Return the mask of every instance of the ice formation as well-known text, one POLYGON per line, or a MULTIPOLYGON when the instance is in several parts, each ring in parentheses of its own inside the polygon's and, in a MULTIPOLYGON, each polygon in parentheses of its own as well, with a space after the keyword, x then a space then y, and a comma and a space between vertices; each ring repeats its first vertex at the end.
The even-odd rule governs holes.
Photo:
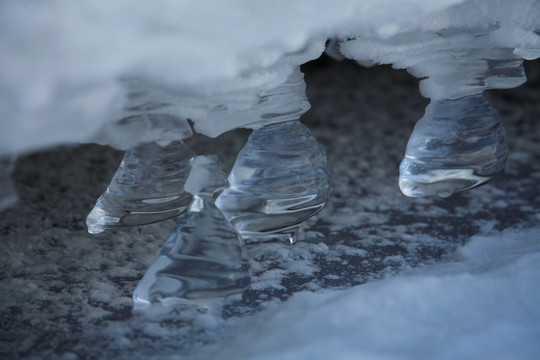
MULTIPOLYGON (((181 142, 194 132, 213 137, 239 127, 255 129, 230 174, 231 187, 223 192, 217 203, 245 239, 262 238, 288 232, 293 243, 299 224, 324 206, 328 192, 325 152, 298 120, 309 107, 299 66, 324 52, 326 39, 333 38, 332 51, 361 63, 389 63, 422 78, 421 93, 433 100, 411 135, 400 169, 399 186, 407 196, 437 195, 446 197, 490 181, 503 171, 508 153, 505 132, 494 110, 481 93, 486 89, 515 87, 526 81, 521 61, 540 57, 540 1, 530 0, 426 1, 366 0, 253 2, 240 0, 222 2, 162 1, 152 3, 84 1, 75 5, 63 0, 40 2, 7 0, 0 4, 1 59, 0 76, 0 105, 2 128, 0 139, 1 177, 0 209, 14 202, 9 177, 14 157, 24 152, 63 142, 96 142, 128 150, 110 185, 87 218, 89 232, 96 233, 115 226, 140 225, 180 215, 194 196, 185 219, 201 217, 203 225, 220 217, 221 211, 196 191, 190 191, 185 180, 191 169, 186 162, 194 155, 181 142)), ((229 225, 226 221, 214 228, 222 230, 229 225)))
POLYGON ((168 219, 183 213, 191 202, 192 196, 183 189, 191 169, 189 163, 195 154, 182 141, 173 141, 164 145, 154 142, 141 144, 127 151, 118 169, 105 192, 99 198, 86 220, 89 233, 95 234, 114 227, 143 225, 168 219))
POLYGON ((106 144, 116 148, 126 150, 134 147, 142 143, 148 143, 157 141, 162 143, 176 141, 190 137, 194 134, 189 124, 179 105, 178 95, 167 91, 158 85, 139 79, 123 79, 120 83, 125 94, 125 98, 122 110, 115 114, 112 121, 105 124, 98 134, 93 136, 93 141, 102 144, 106 144))
MULTIPOLYGON (((270 121, 273 123, 254 130, 247 143, 239 153, 229 177, 230 186, 218 198, 216 203, 247 242, 274 238, 280 235, 285 235, 291 243, 295 243, 298 236, 299 224, 320 211, 326 203, 328 196, 328 171, 325 151, 313 136, 307 127, 300 123, 299 118, 309 107, 305 95, 305 85, 298 67, 284 84, 270 93, 263 103, 270 102, 270 106, 264 105, 265 112, 255 118, 262 122, 270 121), (292 106, 285 106, 291 102, 296 104, 297 110, 292 106)), ((262 112, 258 105, 253 108, 262 112)))
POLYGON ((147 271, 134 292, 133 298, 136 309, 144 309, 157 302, 167 305, 190 304, 198 306, 193 300, 223 297, 244 291, 251 284, 251 268, 246 248, 239 233, 234 229, 214 203, 213 196, 227 186, 226 178, 218 162, 217 157, 207 157, 199 156, 191 160, 191 171, 185 185, 186 191, 194 195, 186 214, 181 217, 175 229, 164 245, 157 260, 147 271))
POLYGON ((399 185, 404 194, 410 196, 438 195, 446 197, 490 181, 504 170, 508 150, 504 131, 495 112, 487 100, 482 97, 482 92, 487 89, 501 89, 519 86, 526 81, 522 60, 540 57, 540 1, 505 2, 501 1, 466 1, 416 23, 403 25, 391 36, 384 38, 367 35, 361 35, 340 44, 340 51, 346 56, 361 62, 391 63, 395 68, 405 68, 412 74, 423 79, 420 84, 421 93, 432 100, 424 116, 417 124, 410 138, 405 155, 400 167, 399 185))
MULTIPOLYGON (((76 6, 60 0, 38 3, 10 0, 0 4, 0 30, 3 34, 0 77, 2 128, 0 140, 0 153, 11 156, 59 143, 96 141, 126 150, 143 142, 183 139, 186 135, 182 123, 186 118, 192 119, 196 132, 214 136, 237 127, 258 127, 271 123, 273 119, 258 119, 259 114, 279 107, 284 112, 305 111, 303 97, 284 102, 274 95, 299 65, 320 56, 327 38, 348 39, 337 43, 337 48, 341 53, 362 63, 389 63, 424 78, 421 89, 425 96, 439 100, 451 100, 480 93, 485 89, 517 86, 525 80, 520 67, 521 58, 532 59, 540 55, 538 35, 538 2, 533 0, 503 1, 414 0, 404 1, 359 0, 274 2, 270 4, 237 0, 223 2, 159 1, 153 4, 85 1, 76 6), (152 103, 145 116, 138 116, 141 108, 152 103), (132 101, 143 101, 135 107, 132 101), (124 16, 127 7, 130 15, 124 16)), ((450 172, 474 173, 474 169, 453 164, 450 172)))
MULTIPOLYGON (((283 0, 273 2, 236 0, 221 1, 177 1, 159 0, 151 3, 124 1, 81 1, 76 5, 63 0, 53 0, 37 3, 30 1, 7 0, 0 3, 0 31, 2 35, 0 81, 2 128, 0 135, 0 153, 21 153, 60 143, 98 140, 116 146, 115 140, 100 134, 110 123, 121 119, 129 89, 126 84, 140 83, 158 97, 161 103, 168 101, 169 113, 190 117, 203 132, 216 127, 235 128, 234 124, 220 124, 231 120, 225 111, 212 118, 213 111, 229 105, 218 98, 230 98, 234 107, 248 109, 253 102, 257 102, 259 93, 279 86, 292 73, 284 54, 301 52, 313 38, 319 43, 312 52, 292 62, 298 65, 318 57, 323 50, 325 39, 330 36, 355 32, 383 32, 394 24, 414 20, 454 3, 459 0, 424 1, 366 0, 301 0, 292 2, 283 0), (202 102, 196 99, 205 96, 202 102)), ((138 143, 139 132, 132 135, 138 143)))
POLYGON ((405 156, 400 166, 399 186, 405 195, 416 196, 437 195, 441 197, 447 197, 457 192, 463 191, 490 181, 504 171, 509 149, 505 132, 493 107, 482 95, 473 95, 453 100, 434 100, 428 105, 424 117, 418 121, 408 143, 405 156))
MULTIPOLYGON (((178 224, 152 266, 153 255, 169 232, 167 224, 125 231, 118 229, 93 237, 61 227, 65 217, 49 218, 50 195, 28 212, 9 212, 11 223, 0 226, 2 245, 2 354, 25 357, 179 357, 187 347, 195 358, 208 358, 214 348, 194 345, 217 341, 217 358, 279 359, 384 357, 410 359, 457 358, 538 358, 540 341, 538 227, 499 233, 493 229, 538 224, 538 167, 534 163, 537 140, 529 134, 526 146, 514 143, 515 153, 509 153, 503 122, 482 94, 486 89, 515 87, 525 81, 521 60, 540 57, 540 3, 536 0, 332 0, 126 1, 4 0, 0 6, 0 210, 16 200, 10 176, 18 155, 67 142, 96 142, 127 151, 119 169, 88 219, 90 232, 106 231, 118 225, 139 225, 179 215, 178 224), (444 203, 437 199, 403 199, 386 182, 397 166, 395 153, 384 155, 402 133, 377 129, 378 136, 357 147, 358 139, 346 135, 348 117, 334 124, 348 142, 327 141, 345 150, 333 153, 334 163, 344 154, 351 155, 336 173, 347 178, 333 183, 341 199, 329 204, 332 214, 323 214, 324 226, 305 233, 306 241, 290 247, 278 242, 263 242, 245 249, 241 227, 260 217, 257 235, 293 231, 301 222, 324 206, 327 190, 324 153, 298 119, 309 107, 299 66, 323 53, 327 39, 332 39, 330 51, 335 58, 347 57, 365 65, 388 63, 422 78, 421 93, 432 100, 414 129, 401 166, 400 187, 410 196, 438 195, 444 197, 490 181, 504 170, 507 157, 521 166, 505 183, 479 189, 475 198, 466 194, 444 203), (210 159, 197 157, 181 144, 193 132, 213 137, 240 126, 254 129, 230 176, 231 185, 214 206, 215 190, 227 186, 210 159), (161 319, 141 319, 129 313, 133 302, 143 308, 154 302, 199 305, 212 298, 242 293, 251 284, 242 297, 228 297, 222 319, 204 315, 189 323, 181 310, 161 319), (292 193, 278 179, 294 180, 259 170, 271 162, 299 175, 295 196, 283 201, 282 194, 292 193), (276 224, 266 202, 278 202, 277 212, 295 215, 276 224), (257 146, 261 145, 263 165, 245 166, 257 146), (236 187, 259 205, 252 207, 230 195, 236 187), (286 136, 299 133, 309 139, 303 149, 286 136), (245 212, 247 221, 234 220, 234 212, 245 212), (288 152, 274 163, 268 160, 284 149, 288 152), (26 229, 11 235, 12 223, 26 229), (518 171, 530 177, 515 182, 518 171), (147 269, 132 298, 131 291, 147 269), (262 196, 253 190, 262 183, 262 196), (287 129, 282 137, 274 129, 287 129)), ((372 123, 367 111, 358 113, 358 122, 372 123)), ((66 201, 61 209, 66 214, 75 205, 66 201)), ((408 107, 410 103, 395 101, 389 107, 408 107)), ((26 178, 23 189, 34 190, 26 178)))

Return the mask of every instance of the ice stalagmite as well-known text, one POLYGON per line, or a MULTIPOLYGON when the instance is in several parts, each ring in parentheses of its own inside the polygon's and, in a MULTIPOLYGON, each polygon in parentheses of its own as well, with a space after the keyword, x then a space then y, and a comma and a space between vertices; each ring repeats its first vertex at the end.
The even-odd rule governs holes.
POLYGON ((413 197, 431 195, 446 197, 482 184, 491 180, 504 170, 508 149, 505 132, 493 107, 482 95, 476 95, 453 100, 434 101, 428 105, 425 116, 418 121, 408 143, 405 157, 400 166, 399 186, 404 194, 413 197))
POLYGON ((100 196, 86 220, 89 233, 98 233, 110 228, 125 226, 143 225, 167 219, 180 214, 185 211, 191 200, 192 195, 184 191, 184 185, 190 171, 189 160, 195 155, 182 141, 173 141, 166 145, 161 145, 156 142, 152 142, 139 145, 127 151, 107 190, 100 196))
POLYGON ((192 300, 219 298, 242 292, 251 285, 251 268, 246 249, 240 235, 231 225, 215 205, 213 199, 214 195, 227 186, 227 180, 219 165, 216 157, 198 156, 191 161, 192 169, 185 186, 187 191, 193 194, 193 199, 186 214, 181 217, 176 228, 164 245, 157 260, 148 270, 138 285, 133 295, 135 308, 145 308, 154 303, 160 302, 166 305, 185 304, 198 306, 203 303, 192 300))
POLYGON ((318 213, 327 202, 329 189, 326 153, 308 129, 298 119, 309 107, 305 93, 305 84, 298 66, 284 84, 268 92, 261 101, 263 105, 271 102, 272 106, 258 106, 260 119, 267 125, 254 129, 247 143, 238 155, 229 177, 230 186, 216 199, 216 204, 223 212, 248 243, 275 238, 286 238, 292 243, 296 242, 299 226, 303 221, 318 213), (292 108, 296 111, 287 111, 292 108))
POLYGON ((255 242, 260 240, 286 236, 291 243, 295 243, 300 223, 319 212, 325 206, 328 196, 328 171, 325 151, 313 136, 307 127, 296 120, 262 127, 253 131, 246 144, 239 154, 229 177, 230 186, 218 198, 216 202, 218 206, 227 216, 231 222, 248 242, 255 242))

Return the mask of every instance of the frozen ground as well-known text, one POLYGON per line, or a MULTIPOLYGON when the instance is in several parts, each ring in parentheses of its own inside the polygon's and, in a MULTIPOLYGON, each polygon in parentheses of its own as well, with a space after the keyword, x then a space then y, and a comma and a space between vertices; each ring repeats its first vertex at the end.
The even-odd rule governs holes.
MULTIPOLYGON (((131 313, 131 293, 174 225, 174 221, 93 236, 87 234, 83 221, 96 198, 102 193, 122 156, 118 151, 93 145, 62 147, 27 155, 18 162, 14 176, 20 199, 18 205, 0 214, 0 358, 49 358, 324 359, 422 359, 445 358, 538 359, 540 355, 540 160, 540 62, 526 64, 530 82, 517 89, 489 93, 507 128, 511 149, 506 173, 494 183, 448 199, 413 199, 402 196, 397 186, 398 166, 414 123, 422 114, 427 101, 419 96, 417 82, 404 72, 385 67, 361 68, 352 63, 321 60, 304 67, 312 109, 302 118, 327 150, 331 169, 332 196, 326 210, 307 224, 303 240, 294 246, 279 242, 250 246, 254 272, 253 287, 242 296, 231 298, 208 312, 187 311, 157 312, 148 317, 131 313)), ((218 153, 229 168, 248 133, 239 131, 221 136, 216 143, 200 137, 189 142, 198 153, 218 153)))

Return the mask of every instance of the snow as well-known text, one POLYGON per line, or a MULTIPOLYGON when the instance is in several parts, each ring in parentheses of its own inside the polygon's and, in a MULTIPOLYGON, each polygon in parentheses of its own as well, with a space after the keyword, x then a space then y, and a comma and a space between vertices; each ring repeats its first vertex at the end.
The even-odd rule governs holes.
MULTIPOLYGON (((349 40, 333 49, 362 64, 389 63, 421 77, 450 74, 437 60, 453 45, 470 39, 471 33, 441 40, 438 31, 474 28, 482 37, 466 45, 500 53, 493 46, 504 48, 517 61, 539 57, 539 1, 467 0, 320 0, 136 1, 1 0, 0 6, 0 155, 11 170, 11 156, 20 156, 12 174, 20 202, 0 213, 0 358, 56 358, 319 359, 445 359, 449 358, 534 359, 540 358, 540 228, 538 96, 538 61, 529 67, 531 82, 513 91, 488 94, 507 126, 511 150, 506 173, 496 182, 449 199, 408 199, 401 196, 395 180, 408 135, 427 104, 417 93, 418 82, 404 73, 384 68, 361 69, 350 62, 335 63, 325 59, 304 67, 311 109, 302 118, 327 150, 331 172, 332 195, 325 210, 305 223, 298 245, 270 242, 249 246, 254 282, 246 293, 208 304, 208 311, 155 308, 151 314, 133 314, 132 292, 174 226, 174 221, 89 236, 83 220, 112 175, 123 154, 110 148, 89 145, 49 148, 60 144, 97 142, 125 149, 140 141, 191 136, 190 118, 196 133, 218 138, 212 141, 200 134, 185 140, 199 154, 216 154, 228 168, 246 139, 246 132, 225 132, 237 127, 258 127, 252 105, 292 76, 302 79, 297 67, 321 55, 327 37, 349 40), (155 128, 156 118, 123 129, 116 121, 125 116, 132 84, 140 84, 152 101, 164 101, 164 122, 176 128, 155 128), (427 58, 433 65, 416 66, 427 58)), ((517 86, 525 80, 519 70, 509 83, 490 78, 499 87, 517 86)), ((422 87, 424 96, 448 96, 443 87, 422 87)), ((303 94, 288 99, 306 112, 310 106, 303 94)), ((200 191, 202 172, 194 175, 188 189, 200 191)))
POLYGON ((360 358, 379 359, 459 359, 474 358, 507 359, 536 359, 540 351, 540 311, 537 306, 540 301, 540 254, 539 227, 525 229, 513 229, 472 237, 467 245, 460 248, 445 262, 412 270, 407 274, 395 276, 345 290, 318 293, 304 292, 296 294, 284 304, 266 312, 243 326, 252 330, 240 335, 214 358, 225 359, 356 359, 360 358))

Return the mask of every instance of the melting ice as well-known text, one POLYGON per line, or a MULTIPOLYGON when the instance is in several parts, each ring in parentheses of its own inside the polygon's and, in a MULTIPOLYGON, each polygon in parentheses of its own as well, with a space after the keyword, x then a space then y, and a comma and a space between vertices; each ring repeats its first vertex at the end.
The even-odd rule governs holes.
MULTIPOLYGON (((134 301, 142 307, 157 301, 165 303, 242 293, 251 283, 250 264, 244 242, 286 235, 294 244, 300 225, 323 208, 329 195, 326 153, 299 119, 309 109, 300 65, 320 56, 330 38, 334 57, 347 57, 361 64, 391 64, 421 78, 420 90, 431 102, 412 132, 400 167, 399 186, 405 195, 416 197, 433 195, 447 197, 491 181, 505 170, 509 150, 507 136, 498 115, 483 94, 484 90, 513 88, 527 81, 521 63, 540 56, 540 2, 527 0, 509 1, 380 1, 368 0, 249 2, 234 0, 218 3, 157 1, 151 5, 86 1, 74 5, 65 1, 31 2, 13 0, 0 3, 0 31, 3 35, 0 74, 0 210, 11 206, 17 198, 9 175, 19 154, 66 142, 96 142, 127 151, 113 179, 88 216, 88 232, 97 233, 118 227, 143 225, 182 215, 177 227, 135 291, 134 301), (193 191, 193 177, 202 167, 191 166, 195 153, 182 142, 194 133, 214 137, 237 128, 254 129, 229 176, 229 185, 218 198, 218 191, 193 191)), ((404 308, 414 314, 418 302, 433 311, 451 312, 457 306, 459 321, 446 320, 458 357, 468 344, 458 333, 471 330, 461 321, 482 310, 481 304, 472 303, 473 312, 459 308, 469 298, 485 300, 494 312, 498 304, 488 302, 490 298, 509 297, 504 304, 520 310, 502 315, 491 330, 472 337, 479 342, 502 335, 539 337, 538 325, 526 322, 524 308, 534 312, 527 299, 537 299, 537 291, 526 284, 537 282, 535 236, 524 232, 525 240, 511 237, 519 252, 510 252, 504 243, 494 258, 475 260, 482 252, 468 251, 478 245, 486 252, 486 242, 477 239, 463 249, 459 265, 445 264, 418 275, 366 285, 343 295, 297 295, 271 320, 258 336, 238 341, 255 345, 230 353, 233 358, 251 358, 264 348, 270 356, 309 357, 322 352, 312 344, 314 338, 329 339, 313 330, 315 323, 350 322, 350 331, 364 331, 362 339, 370 339, 360 350, 369 353, 388 343, 377 331, 379 322, 399 320, 404 308), (290 330, 275 337, 276 329, 287 328, 291 319, 281 320, 305 305, 318 316, 296 319, 290 330), (456 301, 436 301, 436 295, 464 286, 456 301), (497 289, 497 283, 520 294, 516 299, 497 289), (287 344, 294 337, 295 342, 274 352, 272 341, 287 344), (389 313, 390 318, 372 319, 370 313, 389 313), (444 273, 441 280, 433 282, 430 275, 444 273), (404 293, 398 306, 390 299, 404 293), (517 321, 521 326, 517 330, 506 324, 517 321), (335 305, 345 310, 333 313, 330 309, 335 305), (356 326, 366 322, 373 325, 369 329, 356 326), (354 309, 358 299, 366 306, 354 309), (479 273, 472 282, 467 274, 479 273), (513 282, 501 275, 509 273, 513 282)), ((421 322, 408 343, 389 348, 388 356, 414 357, 421 344, 414 342, 439 328, 428 319, 412 317, 404 318, 407 325, 421 322)), ((347 336, 333 339, 328 351, 360 349, 347 336)), ((519 352, 527 357, 538 350, 528 343, 519 352)), ((488 317, 478 316, 471 323, 485 329, 488 317)), ((490 349, 491 357, 501 355, 495 347, 490 349)), ((217 176, 209 172, 205 179, 212 182, 217 176)))

